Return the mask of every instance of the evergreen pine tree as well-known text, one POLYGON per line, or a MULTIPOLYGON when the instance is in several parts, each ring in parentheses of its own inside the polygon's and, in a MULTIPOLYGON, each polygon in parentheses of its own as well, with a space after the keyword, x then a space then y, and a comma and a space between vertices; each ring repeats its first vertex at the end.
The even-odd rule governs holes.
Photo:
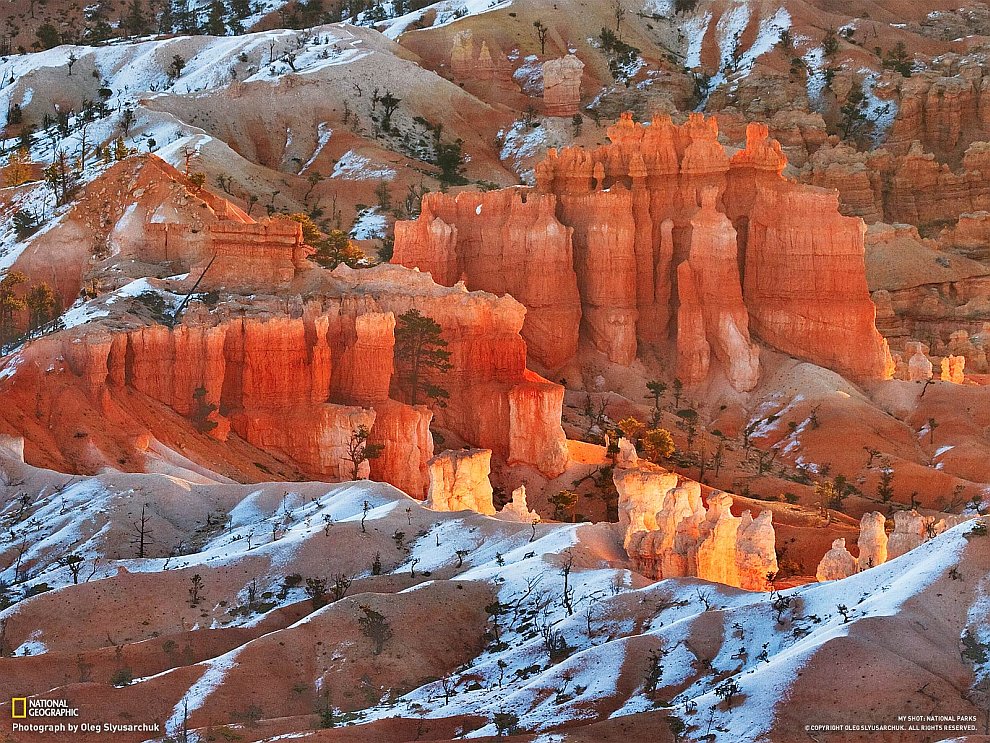
POLYGON ((422 315, 416 308, 404 313, 397 318, 395 330, 395 362, 399 384, 407 394, 412 405, 423 402, 423 398, 429 398, 443 408, 450 393, 437 383, 437 378, 453 369, 450 362, 451 352, 446 349, 447 343, 442 337, 442 328, 432 317, 422 315))

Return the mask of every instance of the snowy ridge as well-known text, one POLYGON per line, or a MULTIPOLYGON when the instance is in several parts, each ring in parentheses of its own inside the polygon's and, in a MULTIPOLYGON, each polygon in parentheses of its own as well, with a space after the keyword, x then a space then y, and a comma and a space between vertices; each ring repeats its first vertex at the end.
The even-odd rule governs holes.
MULTIPOLYGON (((447 25, 465 17, 472 16, 508 7, 512 4, 512 0, 441 0, 421 9, 412 11, 403 15, 377 22, 368 11, 361 12, 355 20, 360 25, 372 25, 387 37, 394 40, 407 31, 426 27, 435 28, 447 25), (428 18, 432 19, 428 25, 423 23, 428 18)), ((393 13, 392 2, 384 2, 385 13, 393 13)))

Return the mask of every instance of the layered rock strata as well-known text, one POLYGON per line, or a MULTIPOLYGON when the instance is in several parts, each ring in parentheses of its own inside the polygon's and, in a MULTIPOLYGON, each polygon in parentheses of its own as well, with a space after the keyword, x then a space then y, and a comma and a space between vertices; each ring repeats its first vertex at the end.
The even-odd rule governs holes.
POLYGON ((592 150, 575 148, 553 151, 537 167, 535 194, 516 189, 485 194, 431 195, 418 221, 397 224, 394 262, 430 271, 444 285, 463 279, 469 287, 510 292, 534 312, 523 330, 533 357, 548 368, 557 369, 574 356, 578 332, 612 362, 627 365, 636 359, 641 344, 676 347, 680 366, 696 381, 706 376, 705 357, 713 371, 718 366, 736 389, 751 389, 759 372, 750 332, 774 348, 860 379, 883 378, 891 373, 890 355, 874 324, 875 312, 866 287, 862 221, 839 215, 836 195, 790 182, 781 176, 786 160, 778 143, 768 138, 767 127, 751 123, 746 132, 746 148, 730 157, 719 142, 716 120, 693 114, 681 127, 660 116, 647 126, 636 124, 628 113, 607 131, 611 143, 592 150), (549 287, 546 295, 518 278, 520 271, 539 275, 549 287), (556 320, 556 333, 547 332, 549 316, 556 320))
POLYGON ((576 56, 569 54, 562 58, 549 60, 543 64, 544 104, 544 111, 547 116, 568 117, 578 114, 580 105, 580 90, 584 64, 576 56))
MULTIPOLYGON (((252 445, 290 461, 314 479, 348 479, 353 472, 345 456, 352 432, 361 424, 371 428, 370 442, 385 444, 382 456, 370 462, 370 474, 421 498, 427 486, 427 462, 432 456, 431 409, 410 405, 396 385, 393 356, 395 317, 413 308, 441 323, 451 356, 452 371, 442 381, 450 395, 448 406, 439 412, 439 423, 468 443, 494 450, 502 459, 536 466, 550 476, 558 475, 567 465, 566 441, 560 423, 563 389, 526 370, 521 330, 524 308, 510 298, 437 287, 427 276, 388 265, 363 271, 339 270, 329 282, 317 271, 308 301, 295 298, 286 317, 285 302, 276 299, 270 308, 260 298, 247 308, 214 313, 195 302, 179 325, 110 326, 97 322, 41 339, 20 353, 15 372, 0 380, 8 399, 28 399, 41 416, 47 416, 69 397, 84 397, 78 402, 98 411, 111 423, 134 431, 134 440, 166 434, 156 421, 135 422, 136 394, 165 405, 214 438, 226 438, 231 432, 252 445)), ((85 439, 87 424, 55 417, 46 429, 30 426, 16 410, 0 411, 0 429, 15 433, 28 428, 27 459, 68 471, 90 471, 121 458, 105 445, 91 445, 82 453, 76 441, 97 442, 104 434, 85 439)))

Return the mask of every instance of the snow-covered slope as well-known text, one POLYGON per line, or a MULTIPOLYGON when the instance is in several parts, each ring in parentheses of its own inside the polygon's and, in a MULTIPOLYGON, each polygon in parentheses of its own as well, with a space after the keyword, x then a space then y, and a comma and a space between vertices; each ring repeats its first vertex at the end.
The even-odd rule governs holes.
MULTIPOLYGON (((385 484, 362 483, 241 486, 139 475, 64 478, 20 465, 20 489, 52 480, 31 497, 6 500, 4 550, 28 541, 19 561, 2 574, 16 595, 32 595, 0 613, 9 646, 26 660, 6 663, 15 676, 32 655, 87 649, 99 659, 104 641, 50 613, 63 605, 89 605, 98 596, 118 595, 142 608, 154 586, 171 586, 153 602, 166 616, 186 614, 221 633, 249 632, 247 643, 227 642, 191 666, 132 660, 139 697, 160 699, 161 723, 174 733, 187 714, 193 727, 231 722, 232 701, 276 646, 316 675, 316 686, 335 683, 334 671, 311 666, 316 654, 327 652, 358 660, 375 679, 393 678, 399 667, 405 688, 384 687, 363 702, 337 699, 335 715, 367 728, 369 739, 398 719, 468 720, 462 738, 484 737, 509 730, 555 735, 563 728, 625 722, 644 733, 658 724, 719 742, 789 740, 793 730, 784 711, 810 703, 803 679, 827 670, 833 677, 848 678, 870 655, 855 648, 876 643, 881 628, 927 622, 932 643, 990 642, 985 633, 986 582, 977 579, 990 565, 989 538, 974 533, 974 521, 961 525, 897 559, 848 579, 767 594, 746 592, 688 578, 648 583, 625 568, 617 529, 612 525, 518 524, 469 513, 434 513, 385 484), (398 659, 462 621, 486 624, 481 642, 464 633, 468 653, 455 666, 411 667, 398 659), (338 573, 361 585, 361 595, 309 607, 302 576, 338 573), (361 633, 339 633, 371 605, 391 623, 380 656, 366 651, 361 633), (151 517, 148 558, 135 557, 135 534, 143 508, 151 517), (205 587, 200 610, 184 598, 193 573, 205 587), (77 554, 84 560, 78 586, 64 555, 77 554), (417 613, 430 606, 446 608, 428 618, 417 613), (940 615, 935 625, 918 613, 927 611, 940 615)), ((250 692, 263 720, 276 717, 248 738, 255 740, 278 732, 308 737, 298 703, 268 707, 264 692, 250 692)), ((161 631, 159 621, 137 607, 132 621, 117 621, 117 631, 139 644, 161 631)), ((927 671, 908 647, 901 651, 901 674, 924 681, 927 671)), ((933 667, 955 657, 953 674, 973 673, 952 647, 932 657, 933 667)), ((838 698, 825 717, 860 710, 858 698, 838 698)), ((290 682, 277 674, 269 679, 275 690, 290 682)), ((111 690, 104 704, 114 705, 122 693, 111 690)), ((957 699, 955 714, 968 707, 957 699)))

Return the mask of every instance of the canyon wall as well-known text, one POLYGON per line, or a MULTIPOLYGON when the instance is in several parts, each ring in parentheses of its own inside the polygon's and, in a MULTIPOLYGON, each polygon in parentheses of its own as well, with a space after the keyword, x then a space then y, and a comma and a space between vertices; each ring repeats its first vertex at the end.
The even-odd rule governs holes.
MULTIPOLYGON (((30 399, 37 410, 55 410, 70 388, 87 397, 92 408, 110 411, 138 431, 127 411, 136 407, 135 392, 188 418, 200 432, 222 440, 231 434, 294 465, 313 479, 351 479, 346 450, 352 431, 362 424, 371 428, 370 442, 385 444, 382 456, 370 462, 370 474, 420 498, 425 493, 433 442, 429 427, 434 415, 426 406, 410 406, 395 385, 393 358, 395 316, 414 308, 440 322, 451 353, 452 370, 442 381, 450 395, 447 407, 438 411, 438 423, 467 442, 493 450, 508 461, 534 465, 550 476, 557 476, 567 465, 566 441, 560 425, 563 390, 525 369, 525 344, 519 336, 524 310, 514 299, 438 287, 426 276, 388 265, 362 271, 314 272, 314 282, 325 282, 306 300, 279 301, 213 313, 195 303, 178 326, 155 325, 123 328, 94 323, 41 339, 23 351, 15 363, 19 372, 0 381, 10 399, 30 399)), ((55 421, 42 436, 27 436, 29 459, 59 464, 65 471, 91 468, 116 457, 94 444, 84 461, 72 453, 77 434, 70 423, 55 421)), ((13 411, 0 415, 0 426, 15 432, 26 428, 13 411)))
POLYGON ((511 293, 532 311, 523 331, 533 358, 553 371, 573 357, 579 337, 616 364, 632 364, 643 345, 673 348, 681 371, 693 382, 701 382, 716 368, 739 390, 752 389, 758 378, 758 357, 749 332, 768 345, 859 379, 882 378, 890 374, 889 352, 877 331, 865 279, 862 221, 840 215, 835 195, 788 181, 781 174, 787 159, 764 125, 749 124, 745 148, 730 157, 718 140, 717 121, 695 114, 679 127, 663 116, 641 126, 627 113, 607 131, 611 143, 592 150, 573 148, 550 152, 536 168, 536 188, 477 194, 430 194, 418 221, 397 223, 393 262, 429 271, 446 286, 462 279, 468 287, 511 293), (520 273, 539 276, 546 293, 522 280, 520 273), (547 331, 549 316, 556 320, 557 337, 547 331))

